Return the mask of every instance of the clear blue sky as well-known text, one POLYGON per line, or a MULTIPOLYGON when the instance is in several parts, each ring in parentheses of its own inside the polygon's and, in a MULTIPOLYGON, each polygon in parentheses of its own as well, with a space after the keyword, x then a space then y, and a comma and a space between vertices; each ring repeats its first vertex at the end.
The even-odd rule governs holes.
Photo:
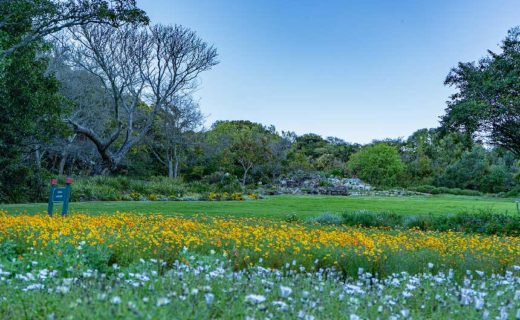
POLYGON ((419 128, 436 127, 445 107, 445 102, 452 91, 442 84, 450 69, 460 61, 474 61, 483 56, 487 49, 496 49, 510 27, 520 24, 520 0, 398 0, 359 0, 355 1, 341 0, 318 1, 300 0, 138 0, 139 6, 146 10, 153 22, 167 24, 180 24, 197 31, 200 37, 217 47, 221 63, 202 77, 202 85, 196 94, 200 99, 201 108, 209 125, 216 120, 243 119, 275 125, 278 130, 289 130, 301 134, 311 132, 327 136, 336 136, 351 142, 364 143, 387 137, 406 137, 419 128))

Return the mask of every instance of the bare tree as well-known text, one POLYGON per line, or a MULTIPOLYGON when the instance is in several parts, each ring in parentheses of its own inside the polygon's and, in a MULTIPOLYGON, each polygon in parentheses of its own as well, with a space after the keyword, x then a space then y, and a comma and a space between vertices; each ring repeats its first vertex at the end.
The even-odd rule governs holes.
POLYGON ((150 130, 159 114, 177 96, 181 96, 196 88, 198 76, 201 72, 208 70, 218 63, 216 49, 204 42, 192 31, 181 26, 165 26, 157 25, 149 27, 143 27, 127 25, 117 28, 104 25, 87 25, 71 29, 71 42, 75 66, 96 75, 102 83, 111 102, 105 106, 110 109, 111 127, 105 128, 104 132, 98 132, 84 122, 72 118, 66 119, 75 132, 88 138, 95 146, 101 158, 95 172, 99 174, 109 171, 116 171, 131 148, 142 141, 150 130))
MULTIPOLYGON (((61 82, 60 93, 64 98, 64 108, 69 110, 64 120, 71 119, 84 124, 96 132, 103 132, 104 128, 110 127, 110 111, 106 107, 111 101, 100 79, 91 73, 82 69, 74 69, 68 64, 70 52, 64 38, 56 37, 50 55, 49 71, 61 82)), ((45 149, 52 158, 52 169, 63 175, 67 164, 74 162, 81 163, 84 169, 91 166, 97 158, 97 152, 86 138, 74 132, 63 131, 61 135, 57 136, 46 145, 45 149), (56 169, 56 160, 59 161, 56 169)))
POLYGON ((10 45, 9 47, 0 49, 0 59, 11 54, 20 48, 66 28, 92 23, 109 24, 113 26, 117 26, 123 22, 131 22, 148 23, 148 19, 144 11, 137 8, 135 0, 51 0, 44 1, 29 0, 2 0, 0 3, 0 31, 7 31, 22 28, 28 23, 32 26, 19 41, 10 45))
POLYGON ((160 118, 157 122, 152 134, 149 138, 149 143, 152 152, 159 162, 168 167, 168 176, 173 179, 178 177, 180 164, 183 158, 185 152, 192 144, 196 143, 191 134, 201 127, 204 117, 200 111, 197 103, 192 99, 191 95, 186 95, 182 97, 175 97, 170 103, 166 104, 160 112, 160 118))

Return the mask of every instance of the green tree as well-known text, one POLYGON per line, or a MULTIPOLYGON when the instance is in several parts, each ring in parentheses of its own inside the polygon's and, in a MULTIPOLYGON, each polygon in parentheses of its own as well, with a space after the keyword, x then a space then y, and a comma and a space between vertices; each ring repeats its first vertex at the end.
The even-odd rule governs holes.
POLYGON ((247 121, 218 121, 213 126, 212 130, 208 133, 208 137, 212 144, 221 150, 219 156, 221 165, 236 173, 242 174, 242 185, 246 184, 250 172, 255 169, 266 163, 271 156, 270 142, 277 136, 273 128, 266 128, 260 124, 247 121))
POLYGON ((448 166, 445 173, 440 178, 439 185, 451 188, 461 188, 466 189, 481 190, 484 177, 489 174, 490 166, 489 160, 487 158, 485 149, 479 146, 475 146, 471 151, 466 151, 459 160, 448 166))
POLYGON ((403 173, 405 168, 403 163, 396 148, 380 142, 363 147, 360 151, 352 155, 348 163, 349 170, 355 175, 365 181, 379 187, 390 187, 400 185, 400 178, 403 173))
MULTIPOLYGON (((58 94, 59 84, 53 76, 47 74, 47 61, 40 53, 46 49, 44 41, 33 41, 0 61, 0 117, 0 166, 2 170, 0 177, 0 202, 12 202, 32 200, 41 196, 41 185, 42 181, 39 167, 33 162, 29 162, 31 151, 37 150, 37 143, 51 136, 59 127, 59 117, 61 100, 58 94)), ((0 27, 0 48, 8 48, 18 42, 31 28, 31 19, 23 14, 10 19, 17 19, 18 23, 0 27)), ((0 10, 6 9, 0 5, 0 10)))
POLYGON ((0 48, 0 59, 5 58, 20 48, 42 40, 47 36, 66 28, 93 23, 109 24, 115 26, 122 22, 130 22, 149 23, 145 12, 137 8, 135 0, 17 0, 1 0, 0 5, 0 28, 13 30, 20 28, 25 29, 24 33, 16 37, 16 41, 11 41, 0 48), (31 28, 27 28, 26 20, 31 20, 31 28))
POLYGON ((461 131, 470 134, 481 134, 493 144, 504 147, 519 156, 520 152, 520 28, 516 27, 510 30, 501 47, 501 53, 496 53, 489 51, 489 55, 478 62, 461 63, 451 71, 445 80, 445 84, 456 88, 458 92, 452 95, 445 113, 442 119, 442 125, 444 129, 461 131))

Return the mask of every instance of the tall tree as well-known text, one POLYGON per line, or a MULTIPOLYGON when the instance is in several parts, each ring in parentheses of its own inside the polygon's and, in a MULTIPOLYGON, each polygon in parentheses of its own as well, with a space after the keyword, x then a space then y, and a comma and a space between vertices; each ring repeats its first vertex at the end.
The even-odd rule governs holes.
POLYGON ((75 132, 88 138, 95 146, 101 158, 94 173, 116 172, 130 149, 144 139, 152 127, 156 118, 176 96, 181 96, 197 87, 198 74, 210 69, 218 63, 216 49, 199 38, 195 32, 181 26, 164 26, 158 25, 147 27, 128 25, 119 28, 103 25, 88 25, 71 29, 75 66, 96 75, 101 81, 111 101, 105 106, 110 109, 111 126, 102 132, 97 132, 85 122, 71 118, 67 119, 75 132))
POLYGON ((520 28, 516 27, 510 30, 501 45, 502 53, 495 53, 489 50, 489 55, 478 62, 459 63, 458 67, 452 69, 446 79, 445 84, 456 88, 458 92, 452 95, 442 121, 443 128, 460 131, 487 139, 492 144, 504 147, 519 156, 520 152, 520 28))
MULTIPOLYGON (((12 202, 34 200, 41 196, 41 175, 40 168, 29 159, 34 150, 38 150, 37 143, 48 138, 59 128, 59 116, 61 100, 58 94, 59 84, 53 76, 47 74, 47 59, 40 53, 46 50, 46 44, 42 41, 34 41, 13 53, 8 57, 0 60, 0 166, 1 170, 0 179, 0 202, 12 202)), ((17 23, 0 25, 0 49, 10 48, 21 40, 32 27, 30 17, 13 13, 10 18, 17 23)), ((2 3, 0 10, 6 10, 2 3)), ((12 14, 6 11, 1 14, 12 14)))
POLYGON ((168 171, 168 176, 173 179, 178 177, 180 165, 185 152, 191 145, 195 142, 191 134, 202 126, 203 116, 199 109, 198 105, 189 94, 188 96, 176 97, 169 103, 165 105, 158 115, 158 118, 150 135, 148 144, 151 148, 152 152, 160 163, 167 167, 168 171))

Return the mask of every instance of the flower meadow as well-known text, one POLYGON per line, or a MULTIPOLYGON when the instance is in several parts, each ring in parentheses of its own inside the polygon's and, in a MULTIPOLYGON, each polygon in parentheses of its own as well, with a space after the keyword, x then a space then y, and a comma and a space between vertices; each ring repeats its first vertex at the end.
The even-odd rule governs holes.
POLYGON ((142 215, 130 213, 91 215, 76 213, 64 218, 43 215, 15 215, 0 211, 0 318, 39 318, 44 319, 77 318, 196 319, 215 318, 270 319, 378 319, 435 318, 520 319, 520 238, 444 232, 316 225, 250 218, 230 218, 199 216, 188 218, 156 214, 142 215))

